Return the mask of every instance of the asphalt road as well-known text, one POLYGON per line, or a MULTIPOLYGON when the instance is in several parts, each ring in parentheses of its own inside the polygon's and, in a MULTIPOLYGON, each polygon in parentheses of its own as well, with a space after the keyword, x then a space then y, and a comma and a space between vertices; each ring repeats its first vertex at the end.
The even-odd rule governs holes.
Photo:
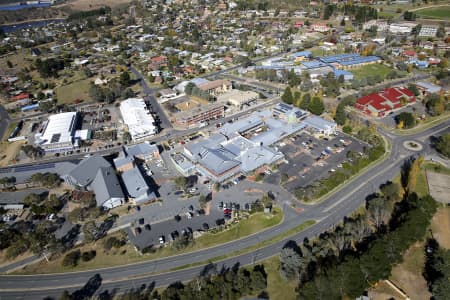
MULTIPOLYGON (((151 273, 160 272, 196 262, 203 262, 218 256, 229 254, 237 250, 260 243, 264 240, 278 235, 310 219, 315 219, 317 223, 303 231, 285 240, 252 252, 227 259, 217 264, 219 269, 223 266, 229 267, 237 263, 241 265, 247 265, 277 254, 288 239, 300 242, 306 237, 313 238, 338 223, 364 203, 366 196, 376 191, 380 185, 396 175, 405 159, 419 152, 410 152, 403 148, 403 142, 407 140, 426 141, 428 137, 444 130, 448 130, 450 120, 420 133, 408 136, 399 136, 387 135, 393 138, 392 143, 392 150, 386 160, 368 170, 322 202, 316 205, 300 205, 305 210, 298 215, 288 218, 280 225, 239 240, 215 247, 191 253, 130 265, 84 272, 43 275, 21 276, 0 276, 0 296, 5 299, 37 299, 48 295, 57 297, 63 289, 76 289, 83 285, 90 277, 98 273, 103 277, 103 284, 99 291, 110 290, 119 288, 128 289, 133 286, 138 287, 143 283, 147 284, 153 282, 158 286, 163 286, 179 280, 184 281, 198 276, 203 266, 186 269, 154 275, 147 275, 151 273)), ((423 154, 428 154, 431 150, 428 145, 424 145, 423 154)))
POLYGON ((3 106, 1 104, 0 106, 0 140, 2 139, 9 125, 9 116, 7 112, 3 106))
POLYGON ((155 96, 156 89, 152 89, 148 86, 146 81, 145 79, 139 71, 133 66, 131 66, 130 69, 134 75, 135 75, 137 80, 139 80, 143 93, 147 96, 144 96, 144 100, 149 101, 154 112, 159 118, 161 122, 161 127, 164 129, 172 128, 172 124, 171 123, 167 117, 163 109, 162 109, 155 96))

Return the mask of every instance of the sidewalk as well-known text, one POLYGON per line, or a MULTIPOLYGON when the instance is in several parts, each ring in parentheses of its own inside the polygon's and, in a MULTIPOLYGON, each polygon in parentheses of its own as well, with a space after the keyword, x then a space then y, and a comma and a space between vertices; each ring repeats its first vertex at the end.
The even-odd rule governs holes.
POLYGON ((34 256, 31 256, 13 263, 7 264, 0 266, 0 273, 10 273, 14 271, 22 268, 30 264, 31 264, 39 262, 44 259, 44 257, 40 257, 36 255, 32 255, 34 256))

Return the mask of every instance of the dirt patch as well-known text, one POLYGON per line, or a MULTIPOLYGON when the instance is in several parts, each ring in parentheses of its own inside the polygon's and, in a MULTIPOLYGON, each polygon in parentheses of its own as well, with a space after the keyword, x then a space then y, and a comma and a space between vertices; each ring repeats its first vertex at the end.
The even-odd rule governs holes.
POLYGON ((393 288, 384 281, 380 281, 374 288, 369 291, 369 298, 375 300, 384 300, 393 298, 394 299, 398 300, 402 300, 405 298, 400 294, 393 288))
POLYGON ((19 142, 8 143, 10 142, 2 142, 0 145, 0 167, 4 167, 15 162, 16 157, 18 154, 22 145, 23 145, 27 142, 21 141, 17 141, 19 142))
POLYGON ((450 176, 445 174, 437 173, 430 171, 426 171, 427 181, 428 181, 429 191, 432 197, 436 200, 442 203, 450 203, 450 197, 447 195, 450 195, 450 176))
POLYGON ((424 246, 423 242, 415 244, 408 249, 404 255, 404 261, 393 268, 391 277, 393 282, 407 294, 412 299, 430 299, 431 295, 428 290, 426 282, 422 275, 422 272, 424 264, 424 246))
POLYGON ((130 0, 98 0, 94 1, 90 0, 72 0, 67 3, 59 5, 53 6, 56 8, 75 10, 91 10, 100 8, 105 6, 114 7, 123 4, 127 4, 131 2, 130 0))
POLYGON ((444 207, 439 209, 432 219, 432 223, 431 227, 434 238, 439 242, 440 246, 450 250, 450 207, 444 207))

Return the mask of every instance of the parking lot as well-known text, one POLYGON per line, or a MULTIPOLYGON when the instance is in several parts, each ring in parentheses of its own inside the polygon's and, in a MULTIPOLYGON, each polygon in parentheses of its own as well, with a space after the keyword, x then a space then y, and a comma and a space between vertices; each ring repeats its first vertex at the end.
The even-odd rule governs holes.
POLYGON ((348 151, 361 152, 366 144, 352 137, 339 133, 326 139, 317 139, 306 133, 301 133, 292 138, 283 140, 279 145, 280 151, 284 153, 287 163, 280 164, 277 172, 266 174, 264 178, 264 182, 275 184, 280 182, 282 174, 287 174, 288 179, 284 186, 288 191, 292 192, 298 187, 304 187, 319 179, 327 177, 330 173, 340 168, 342 163, 347 160, 346 155, 348 151))
MULTIPOLYGON (((165 242, 171 242, 171 233, 176 231, 180 234, 183 230, 196 231, 203 231, 217 226, 224 222, 227 218, 231 217, 231 213, 236 210, 248 210, 254 202, 262 197, 264 193, 270 191, 270 186, 245 180, 231 186, 226 189, 222 189, 218 192, 213 192, 211 201, 209 201, 208 208, 203 211, 200 208, 198 200, 200 195, 206 195, 211 192, 209 188, 209 184, 203 184, 203 180, 200 179, 193 187, 197 190, 199 195, 185 199, 180 197, 173 192, 176 188, 174 185, 164 184, 160 186, 160 191, 163 202, 141 207, 140 210, 135 212, 129 216, 125 216, 120 219, 121 223, 128 219, 133 221, 133 225, 125 229, 128 234, 130 239, 138 248, 142 249, 151 245, 160 245, 159 238, 163 235, 165 242), (174 216, 181 216, 178 220, 174 216)), ((277 196, 279 192, 273 194, 277 196)))

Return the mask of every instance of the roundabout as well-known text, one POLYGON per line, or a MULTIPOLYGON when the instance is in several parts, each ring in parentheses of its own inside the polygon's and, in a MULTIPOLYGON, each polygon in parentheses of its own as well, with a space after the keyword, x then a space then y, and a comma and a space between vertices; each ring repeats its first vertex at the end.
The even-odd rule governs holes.
POLYGON ((419 142, 412 140, 407 140, 403 142, 403 147, 408 150, 411 151, 418 152, 423 150, 423 145, 419 142))

